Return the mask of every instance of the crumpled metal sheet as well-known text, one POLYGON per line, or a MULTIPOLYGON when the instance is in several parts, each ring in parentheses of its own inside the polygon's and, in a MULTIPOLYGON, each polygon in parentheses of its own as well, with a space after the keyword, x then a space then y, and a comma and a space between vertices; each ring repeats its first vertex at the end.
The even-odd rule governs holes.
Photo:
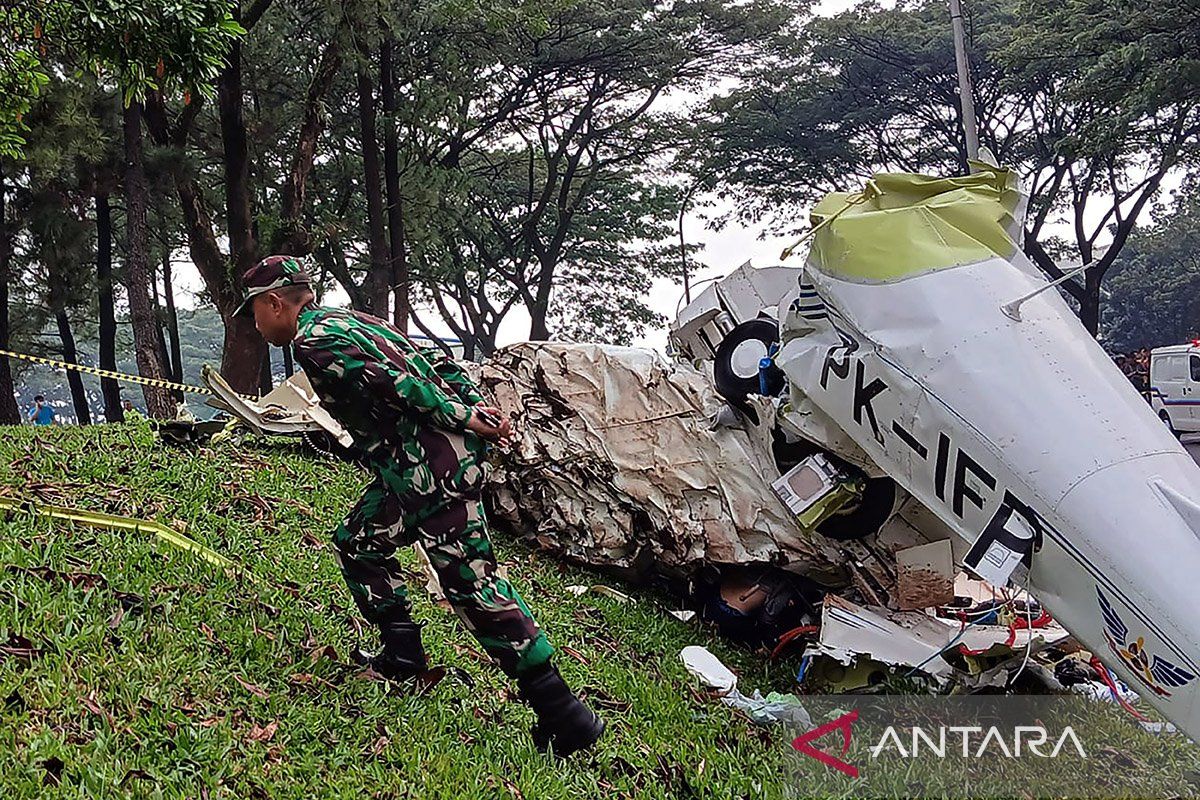
POLYGON ((480 379, 499 407, 513 419, 519 433, 512 452, 500 458, 488 481, 492 520, 518 533, 535 536, 540 546, 574 561, 642 576, 652 571, 688 573, 700 564, 785 563, 815 579, 835 586, 847 582, 843 555, 833 541, 803 532, 764 476, 777 475, 769 443, 774 410, 765 402, 756 406, 762 423, 756 427, 714 427, 710 421, 723 403, 702 371, 669 361, 654 351, 589 344, 521 343, 497 351, 480 369, 480 379))
POLYGON ((217 371, 206 364, 202 370, 202 379, 214 394, 207 404, 231 413, 257 433, 299 436, 305 433, 323 431, 329 434, 343 447, 352 447, 353 439, 349 432, 321 406, 307 376, 302 371, 295 374, 256 401, 242 396, 235 392, 217 371))

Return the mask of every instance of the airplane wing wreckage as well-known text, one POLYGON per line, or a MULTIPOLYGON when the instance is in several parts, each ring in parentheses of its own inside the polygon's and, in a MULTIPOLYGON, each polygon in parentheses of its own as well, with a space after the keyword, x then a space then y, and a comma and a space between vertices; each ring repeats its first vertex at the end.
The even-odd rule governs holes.
POLYGON ((673 361, 651 351, 586 344, 524 343, 502 349, 481 365, 481 381, 518 425, 519 440, 496 464, 489 498, 497 524, 527 536, 563 557, 635 578, 663 577, 710 588, 718 622, 744 617, 748 596, 761 589, 769 612, 779 574, 796 581, 787 604, 821 633, 808 652, 836 657, 854 649, 938 675, 949 642, 972 642, 959 625, 916 610, 955 603, 954 565, 993 586, 1023 591, 1025 611, 1004 644, 1023 648, 1038 620, 1062 623, 1037 632, 1047 641, 1070 634, 1194 739, 1200 735, 1200 616, 1200 469, 1020 249, 1025 199, 1008 170, 988 167, 965 178, 880 173, 859 193, 828 195, 812 212, 815 234, 803 267, 741 268, 708 288, 680 312, 671 329, 673 361), (869 641, 865 630, 894 629, 906 646, 869 641))

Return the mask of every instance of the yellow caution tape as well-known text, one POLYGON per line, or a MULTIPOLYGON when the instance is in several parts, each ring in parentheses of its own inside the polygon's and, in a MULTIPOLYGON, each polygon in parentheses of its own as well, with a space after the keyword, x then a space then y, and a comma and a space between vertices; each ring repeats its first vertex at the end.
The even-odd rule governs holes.
POLYGON ((178 548, 193 553, 209 563, 222 568, 233 569, 238 566, 228 558, 160 523, 153 521, 107 514, 100 512, 79 510, 37 503, 31 500, 22 501, 0 498, 0 509, 25 511, 48 518, 63 519, 98 528, 121 531, 142 531, 152 533, 160 539, 178 548))
POLYGON ((72 363, 0 349, 0 355, 63 369, 85 373, 105 378, 191 393, 208 395, 212 392, 207 388, 158 379, 153 379, 111 371, 89 366, 72 363))

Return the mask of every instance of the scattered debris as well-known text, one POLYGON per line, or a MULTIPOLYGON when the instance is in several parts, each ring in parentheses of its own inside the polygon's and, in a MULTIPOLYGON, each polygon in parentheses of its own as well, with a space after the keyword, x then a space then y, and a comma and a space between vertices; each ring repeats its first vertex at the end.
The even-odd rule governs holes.
POLYGON ((705 647, 693 645, 684 648, 679 655, 689 673, 699 680, 701 684, 714 692, 724 704, 742 710, 756 723, 762 725, 784 723, 799 728, 809 728, 812 724, 811 718, 798 697, 772 692, 764 697, 757 689, 752 696, 746 696, 737 690, 737 676, 705 647))
MULTIPOLYGON (((770 475, 777 475, 769 424, 759 428, 713 426, 712 420, 724 403, 702 371, 668 360, 654 351, 586 344, 521 343, 498 350, 480 368, 480 382, 517 427, 517 442, 491 472, 489 499, 492 521, 571 561, 605 569, 622 577, 644 579, 657 572, 684 577, 706 564, 789 563, 808 574, 821 575, 836 583, 846 581, 843 557, 834 543, 806 534, 788 507, 772 492, 770 475)), ((774 415, 769 405, 763 408, 764 422, 774 415)))
POLYGON ((896 554, 897 588, 897 609, 912 610, 947 605, 955 600, 955 575, 952 546, 949 540, 943 540, 900 550, 896 554))
POLYGON ((322 408, 309 381, 302 371, 295 374, 256 401, 244 397, 235 392, 215 369, 205 365, 202 371, 202 379, 214 395, 206 403, 231 414, 259 434, 268 434, 301 436, 306 433, 326 433, 344 448, 353 447, 352 436, 322 408))
POLYGON ((584 594, 590 592, 594 594, 606 597, 623 604, 631 601, 630 596, 611 587, 601 584, 597 584, 590 586, 576 585, 572 585, 565 587, 567 592, 577 597, 581 597, 584 594))
POLYGON ((181 419, 161 421, 152 419, 151 424, 163 441, 181 445, 199 445, 208 442, 212 437, 225 429, 230 422, 228 418, 221 418, 201 421, 181 419))

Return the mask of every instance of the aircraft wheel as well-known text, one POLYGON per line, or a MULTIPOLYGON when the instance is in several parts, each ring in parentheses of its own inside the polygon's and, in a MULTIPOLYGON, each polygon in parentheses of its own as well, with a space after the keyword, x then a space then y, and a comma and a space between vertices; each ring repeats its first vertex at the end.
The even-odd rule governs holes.
POLYGON ((891 515, 894 509, 896 500, 896 482, 890 478, 882 477, 868 480, 860 502, 832 516, 817 527, 817 533, 839 541, 851 541, 861 539, 879 530, 891 515))
MULTIPOLYGON (((714 381, 718 392, 734 404, 742 403, 749 394, 761 394, 758 360, 767 355, 771 346, 779 342, 779 327, 777 321, 767 318, 758 318, 741 323, 722 339, 716 351, 714 362, 714 381)), ((781 370, 773 366, 768 372, 768 392, 774 396, 784 389, 785 378, 781 370)))

